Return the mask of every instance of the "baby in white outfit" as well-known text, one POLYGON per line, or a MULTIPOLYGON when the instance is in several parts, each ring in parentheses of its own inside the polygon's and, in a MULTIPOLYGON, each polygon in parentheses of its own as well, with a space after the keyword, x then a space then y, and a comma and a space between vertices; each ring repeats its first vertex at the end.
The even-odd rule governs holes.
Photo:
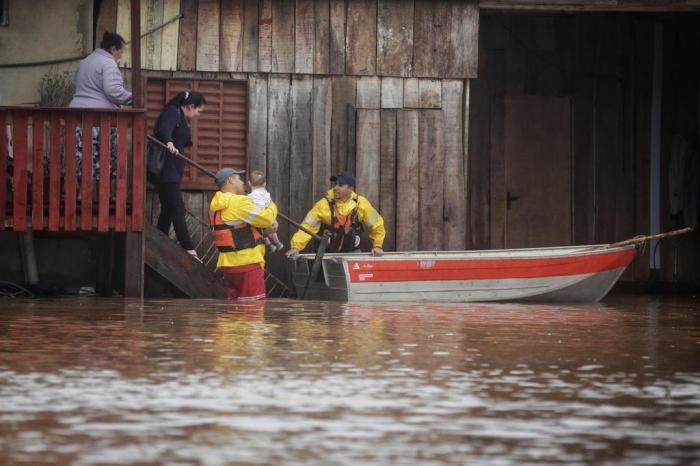
MULTIPOLYGON (((264 173, 258 170, 250 172, 249 183, 251 190, 248 196, 249 196, 256 206, 265 207, 271 203, 271 196, 266 187, 266 178, 264 173)), ((276 222, 266 229, 266 235, 264 239, 268 249, 271 252, 275 252, 283 249, 284 245, 280 242, 276 232, 279 224, 276 222)))

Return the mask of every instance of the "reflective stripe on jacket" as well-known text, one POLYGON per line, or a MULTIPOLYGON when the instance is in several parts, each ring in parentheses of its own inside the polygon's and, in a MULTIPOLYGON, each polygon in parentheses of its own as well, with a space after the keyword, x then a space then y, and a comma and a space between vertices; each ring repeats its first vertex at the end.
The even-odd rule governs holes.
MULTIPOLYGON (((335 200, 335 205, 337 210, 340 214, 345 216, 349 214, 356 208, 357 210, 357 217, 367 230, 373 246, 381 248, 386 234, 383 219, 381 216, 366 198, 360 195, 353 194, 349 199, 343 202, 335 200)), ((301 225, 314 233, 318 233, 322 225, 330 226, 331 222, 331 209, 327 198, 334 199, 334 191, 331 189, 324 198, 320 199, 307 214, 301 225)), ((290 247, 300 251, 304 249, 312 237, 302 230, 298 230, 291 239, 290 243, 290 247)))
MULTIPOLYGON (((226 193, 219 191, 214 196, 210 204, 210 214, 220 212, 221 221, 230 226, 240 225, 244 223, 259 228, 267 228, 275 222, 277 214, 277 206, 272 202, 266 207, 257 207, 248 196, 226 193)), ((230 252, 220 252, 216 267, 231 267, 258 263, 264 268, 264 262, 265 244, 259 244, 252 247, 230 252)))

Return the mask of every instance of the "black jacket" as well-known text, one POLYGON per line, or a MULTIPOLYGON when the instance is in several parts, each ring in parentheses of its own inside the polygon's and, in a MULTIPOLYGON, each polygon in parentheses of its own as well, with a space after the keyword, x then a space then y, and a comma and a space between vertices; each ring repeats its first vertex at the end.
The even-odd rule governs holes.
MULTIPOLYGON (((174 105, 167 105, 161 112, 155 126, 155 137, 165 144, 172 142, 177 149, 182 153, 188 148, 192 146, 190 127, 180 106, 174 105)), ((159 182, 180 182, 183 174, 186 162, 182 159, 172 154, 168 153, 159 182)))

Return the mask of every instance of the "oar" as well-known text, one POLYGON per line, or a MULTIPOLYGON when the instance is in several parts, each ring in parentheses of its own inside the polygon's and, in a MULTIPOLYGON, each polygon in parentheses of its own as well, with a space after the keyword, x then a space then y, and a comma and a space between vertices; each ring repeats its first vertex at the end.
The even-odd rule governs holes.
POLYGON ((300 297, 300 299, 304 299, 309 286, 312 279, 317 276, 320 267, 322 263, 322 259, 328 244, 329 240, 325 235, 321 240, 314 259, 314 262, 307 278, 306 284, 300 297))
MULTIPOLYGON (((312 232, 303 226, 297 223, 282 213, 278 211, 277 215, 289 223, 295 226, 319 241, 322 241, 322 237, 317 234, 312 232)), ((215 173, 209 170, 193 160, 178 151, 175 155, 179 157, 188 163, 196 167, 213 178, 215 178, 215 173)), ((168 149, 166 145, 156 138, 150 135, 146 135, 148 139, 166 149, 168 149)))
MULTIPOLYGON (((213 178, 215 178, 215 173, 209 170, 198 163, 191 159, 185 154, 183 154, 178 151, 174 155, 175 155, 209 175, 213 178)), ((151 135, 147 135, 147 137, 150 141, 155 143, 159 145, 163 148, 167 150, 167 145, 163 143, 159 140, 151 135)))

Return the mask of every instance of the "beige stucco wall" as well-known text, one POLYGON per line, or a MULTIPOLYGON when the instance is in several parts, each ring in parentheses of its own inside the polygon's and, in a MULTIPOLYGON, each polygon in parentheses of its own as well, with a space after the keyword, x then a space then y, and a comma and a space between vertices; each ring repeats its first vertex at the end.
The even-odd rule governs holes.
MULTIPOLYGON (((93 0, 9 0, 9 26, 0 28, 0 64, 35 62, 80 56, 91 52, 93 43, 92 30, 93 0)), ((22 105, 39 104, 39 84, 42 78, 51 68, 59 72, 68 70, 73 71, 77 68, 78 61, 53 65, 12 68, 0 67, 0 105, 22 105)))

